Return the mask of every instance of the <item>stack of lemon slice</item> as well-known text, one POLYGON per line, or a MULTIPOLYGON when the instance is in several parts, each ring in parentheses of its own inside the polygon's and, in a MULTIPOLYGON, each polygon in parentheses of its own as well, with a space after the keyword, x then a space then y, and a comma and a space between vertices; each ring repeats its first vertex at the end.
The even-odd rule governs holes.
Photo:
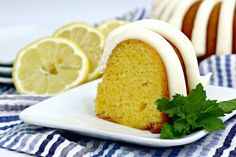
POLYGON ((13 67, 13 76, 14 84, 18 92, 22 94, 41 95, 54 95, 60 93, 77 86, 85 82, 93 80, 100 77, 97 68, 98 62, 102 54, 106 36, 111 31, 117 27, 126 23, 126 21, 115 20, 111 20, 106 22, 97 28, 82 22, 72 23, 59 28, 51 37, 45 37, 34 42, 22 49, 18 54, 13 67))
POLYGON ((61 28, 57 31, 54 34, 55 37, 61 37, 69 39, 73 41, 79 45, 84 51, 88 58, 90 63, 89 73, 88 80, 92 80, 98 77, 99 75, 97 70, 96 69, 97 65, 102 53, 104 45, 105 39, 104 34, 98 29, 85 23, 72 23, 70 24, 65 26, 61 28))

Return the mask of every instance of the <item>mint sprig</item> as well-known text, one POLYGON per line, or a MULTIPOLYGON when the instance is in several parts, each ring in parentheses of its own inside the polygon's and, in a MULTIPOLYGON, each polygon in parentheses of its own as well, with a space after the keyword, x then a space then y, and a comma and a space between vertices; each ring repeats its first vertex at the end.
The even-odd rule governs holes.
POLYGON ((236 109, 236 99, 231 99, 233 100, 227 101, 219 102, 219 106, 224 112, 225 113, 230 113, 234 110, 236 109))
POLYGON ((158 110, 167 114, 171 119, 170 123, 166 123, 162 126, 160 138, 165 139, 169 139, 180 138, 198 130, 204 129, 209 132, 213 132, 220 129, 224 129, 224 124, 220 117, 225 115, 225 113, 230 113, 236 109, 236 99, 228 101, 220 102, 219 103, 215 100, 211 100, 207 99, 206 92, 201 84, 198 84, 196 88, 192 90, 188 96, 184 96, 179 94, 174 95, 172 100, 170 101, 166 98, 161 99, 156 101, 155 103, 158 110))

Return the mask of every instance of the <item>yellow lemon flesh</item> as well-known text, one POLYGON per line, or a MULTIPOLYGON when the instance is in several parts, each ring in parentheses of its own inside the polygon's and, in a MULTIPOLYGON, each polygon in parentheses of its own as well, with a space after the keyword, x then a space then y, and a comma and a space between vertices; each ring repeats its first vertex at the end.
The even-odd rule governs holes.
POLYGON ((105 39, 104 35, 101 30, 97 29, 97 28, 87 24, 85 23, 79 22, 77 23, 73 23, 66 25, 62 27, 54 33, 55 38, 56 37, 61 37, 66 38, 72 40, 80 46, 87 56, 89 60, 90 64, 89 74, 88 79, 89 81, 95 79, 99 77, 99 73, 97 68, 101 55, 103 51, 105 39))
POLYGON ((54 95, 72 88, 80 84, 86 80, 88 76, 89 66, 89 62, 87 57, 81 49, 76 44, 69 40, 61 38, 48 37, 39 40, 22 49, 18 54, 16 59, 14 63, 13 72, 13 76, 14 84, 18 92, 22 94, 43 95, 54 95))

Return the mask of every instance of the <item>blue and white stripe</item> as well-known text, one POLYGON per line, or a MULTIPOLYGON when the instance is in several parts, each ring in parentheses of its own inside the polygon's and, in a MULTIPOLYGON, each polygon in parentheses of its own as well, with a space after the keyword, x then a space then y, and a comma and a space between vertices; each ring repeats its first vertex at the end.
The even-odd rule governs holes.
POLYGON ((17 94, 17 93, 13 85, 5 84, 0 83, 0 92, 2 95, 5 94, 17 94))
POLYGON ((118 19, 130 21, 135 21, 148 18, 148 12, 146 8, 137 8, 133 10, 132 10, 129 12, 121 16, 115 18, 118 19))
POLYGON ((201 74, 206 74, 210 72, 213 73, 210 82, 211 85, 222 86, 233 88, 236 88, 236 55, 227 55, 223 56, 212 56, 209 58, 201 62, 199 67, 200 69, 201 74))

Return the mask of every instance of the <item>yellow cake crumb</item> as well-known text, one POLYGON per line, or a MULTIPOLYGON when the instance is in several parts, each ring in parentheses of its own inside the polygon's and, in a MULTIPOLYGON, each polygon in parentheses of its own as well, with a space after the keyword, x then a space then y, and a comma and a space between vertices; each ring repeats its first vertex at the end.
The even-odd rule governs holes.
POLYGON ((129 39, 118 44, 109 57, 102 81, 98 86, 97 93, 95 110, 98 117, 114 122, 139 129, 147 129, 153 132, 159 132, 161 126, 167 119, 165 114, 159 112, 156 108, 154 103, 158 98, 169 97, 167 77, 164 65, 161 58, 153 47, 142 41, 134 39, 129 39))

